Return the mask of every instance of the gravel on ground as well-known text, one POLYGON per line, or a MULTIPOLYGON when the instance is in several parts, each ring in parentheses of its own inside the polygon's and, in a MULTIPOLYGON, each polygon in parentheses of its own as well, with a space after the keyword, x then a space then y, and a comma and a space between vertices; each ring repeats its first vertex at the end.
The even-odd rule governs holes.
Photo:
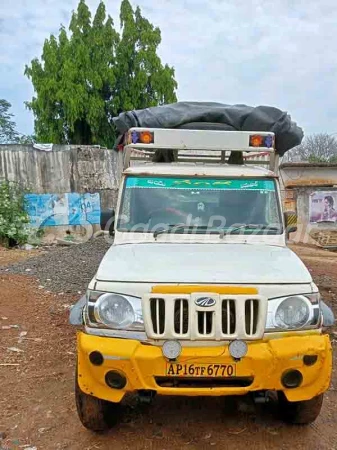
MULTIPOLYGON (((45 247, 39 255, 8 265, 2 265, 0 259, 0 273, 19 274, 33 276, 46 291, 57 293, 82 294, 86 291, 88 284, 96 272, 102 258, 111 245, 111 240, 106 236, 101 236, 85 243, 59 247, 45 247)), ((12 250, 11 253, 15 255, 19 250, 12 250)))

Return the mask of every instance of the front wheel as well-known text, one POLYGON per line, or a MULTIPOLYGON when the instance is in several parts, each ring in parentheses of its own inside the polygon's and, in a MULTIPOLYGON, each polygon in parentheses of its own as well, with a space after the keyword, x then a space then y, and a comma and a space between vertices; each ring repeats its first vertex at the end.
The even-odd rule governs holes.
POLYGON ((284 393, 279 391, 278 395, 280 412, 283 420, 288 423, 302 425, 309 424, 315 421, 320 413, 322 407, 323 401, 323 393, 309 400, 305 401, 292 402, 288 401, 284 393))
POLYGON ((76 374, 75 387, 75 396, 77 411, 80 420, 84 427, 95 432, 103 432, 113 427, 118 421, 121 409, 120 404, 114 403, 99 399, 90 395, 86 394, 80 389, 76 374))

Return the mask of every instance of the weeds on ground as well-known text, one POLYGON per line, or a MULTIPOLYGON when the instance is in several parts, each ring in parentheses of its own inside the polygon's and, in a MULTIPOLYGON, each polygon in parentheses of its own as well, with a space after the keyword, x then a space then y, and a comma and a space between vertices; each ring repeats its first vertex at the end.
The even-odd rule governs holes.
POLYGON ((25 209, 25 190, 17 183, 6 181, 2 181, 0 184, 0 243, 5 246, 10 247, 24 244, 28 241, 30 233, 29 224, 29 216, 25 209))

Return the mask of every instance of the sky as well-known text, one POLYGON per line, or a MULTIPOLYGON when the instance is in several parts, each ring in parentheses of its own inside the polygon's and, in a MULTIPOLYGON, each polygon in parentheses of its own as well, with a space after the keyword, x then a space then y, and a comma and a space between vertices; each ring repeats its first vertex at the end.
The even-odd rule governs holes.
MULTIPOLYGON (((131 0, 131 4, 140 6, 144 15, 162 31, 162 44, 158 50, 163 62, 175 67, 178 86, 178 99, 182 101, 216 101, 229 104, 271 105, 289 112, 294 120, 303 128, 306 134, 322 132, 337 133, 337 2, 333 0, 233 0, 131 0)), ((57 34, 61 24, 68 27, 72 12, 77 6, 78 0, 0 0, 0 98, 4 98, 11 103, 18 131, 25 134, 33 133, 33 116, 25 107, 24 102, 31 99, 33 92, 32 84, 24 75, 24 67, 35 57, 40 57, 44 40, 52 34, 57 34)), ((118 26, 120 0, 105 0, 107 11, 113 18, 118 26)), ((93 14, 100 0, 86 0, 93 14)))

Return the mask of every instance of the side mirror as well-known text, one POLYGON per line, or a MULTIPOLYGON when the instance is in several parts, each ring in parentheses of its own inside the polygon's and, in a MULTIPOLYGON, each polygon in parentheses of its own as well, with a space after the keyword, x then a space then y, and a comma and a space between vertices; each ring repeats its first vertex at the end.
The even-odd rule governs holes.
POLYGON ((291 211, 286 211, 284 214, 285 223, 286 229, 287 238, 289 238, 289 234, 297 231, 297 215, 295 212, 291 211))
POLYGON ((79 326, 83 325, 83 308, 85 307, 86 303, 86 295, 85 295, 81 297, 81 298, 72 308, 70 312, 69 319, 69 323, 72 325, 79 326))
POLYGON ((114 234, 115 213, 114 209, 109 209, 101 211, 101 217, 100 221, 101 229, 109 232, 109 236, 114 234))

